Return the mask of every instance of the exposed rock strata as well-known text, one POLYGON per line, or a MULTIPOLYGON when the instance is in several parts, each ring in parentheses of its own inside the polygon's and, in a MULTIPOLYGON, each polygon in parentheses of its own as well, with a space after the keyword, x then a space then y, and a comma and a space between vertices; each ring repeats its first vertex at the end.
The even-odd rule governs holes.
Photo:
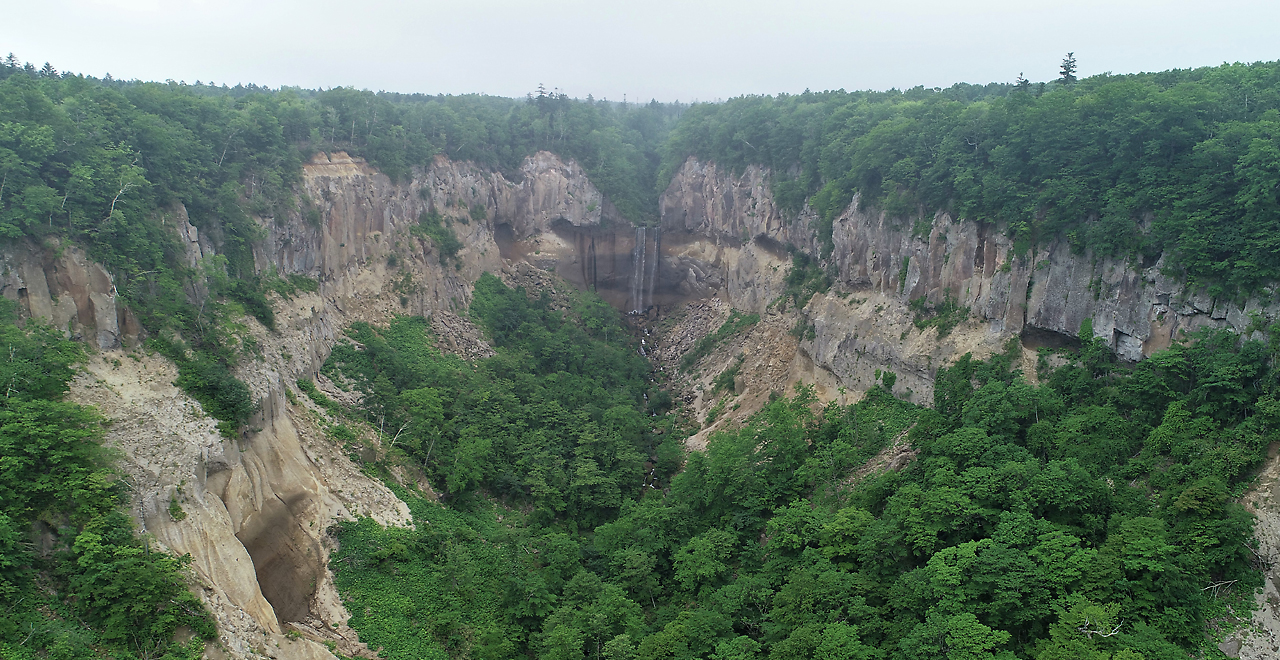
MULTIPOLYGON (((99 350, 73 385, 71 399, 95 405, 112 421, 107 442, 121 451, 120 467, 134 492, 135 515, 145 531, 174 553, 191 554, 202 597, 217 617, 220 641, 208 651, 214 657, 332 658, 325 641, 345 655, 374 656, 346 626, 347 615, 326 564, 334 542, 324 533, 333 521, 369 515, 383 524, 409 524, 408 508, 382 485, 364 476, 346 456, 348 450, 378 455, 378 437, 367 429, 359 447, 339 447, 326 437, 324 412, 296 393, 287 401, 293 380, 315 376, 344 328, 354 321, 384 322, 396 314, 413 313, 431 317, 446 349, 474 359, 491 353, 475 326, 457 313, 469 303, 473 283, 483 271, 502 272, 508 256, 563 270, 583 281, 576 248, 611 220, 612 208, 579 168, 544 152, 525 160, 519 182, 471 165, 438 158, 408 181, 394 183, 359 160, 340 153, 318 156, 304 167, 303 188, 315 213, 261 219, 268 237, 254 249, 259 270, 315 277, 320 290, 275 301, 277 330, 272 332, 246 317, 234 333, 258 346, 258 358, 246 357, 238 369, 261 409, 240 438, 224 440, 198 404, 172 385, 177 370, 160 357, 120 350, 135 345, 143 331, 117 298, 109 273, 78 250, 17 246, 1 255, 0 293, 17 302, 22 316, 41 318, 99 350), (442 258, 433 242, 412 232, 422 212, 440 212, 463 244, 455 258, 442 258)), ((214 253, 214 246, 178 206, 170 212, 190 267, 214 253)), ((405 474, 406 483, 431 493, 419 475, 405 474)), ((188 293, 198 299, 208 293, 200 288, 188 293)))
MULTIPOLYGON (((1122 358, 1133 362, 1170 345, 1180 331, 1222 326, 1247 335, 1280 318, 1280 305, 1269 290, 1241 304, 1217 300, 1164 273, 1164 257, 1152 263, 1132 264, 1122 259, 1074 251, 1062 238, 1019 255, 1003 229, 937 213, 920 221, 860 209, 857 198, 833 221, 833 250, 825 263, 836 282, 830 294, 813 296, 799 319, 812 325, 813 335, 800 343, 791 363, 816 367, 789 371, 793 379, 813 383, 827 400, 869 389, 879 368, 897 372, 896 393, 921 403, 930 403, 935 372, 969 351, 979 358, 1004 350, 1012 338, 1020 342, 1024 373, 1033 378, 1036 347, 1078 344, 1083 321, 1091 320, 1093 335, 1102 339, 1122 358), (936 329, 917 330, 908 302, 922 297, 934 305, 951 298, 971 312, 947 337, 939 337, 936 329)), ((664 271, 688 290, 718 296, 738 309, 764 312, 781 291, 787 267, 777 246, 788 243, 813 256, 821 253, 813 237, 817 219, 808 207, 788 223, 772 199, 767 169, 751 166, 738 175, 690 158, 675 176, 661 199, 663 232, 680 237, 664 257, 664 271)), ((1229 635, 1219 647, 1234 658, 1273 658, 1280 650, 1280 592, 1274 567, 1280 554, 1280 458, 1271 457, 1257 487, 1243 499, 1257 513, 1258 564, 1266 569, 1266 582, 1253 623, 1247 630, 1229 635)), ((713 376, 731 363, 730 353, 770 327, 763 323, 701 363, 693 385, 704 385, 693 402, 700 415, 711 405, 702 395, 713 376)))
POLYGON ((1243 498, 1243 502, 1257 517, 1254 533, 1260 544, 1254 556, 1257 564, 1265 570, 1266 578, 1263 591, 1257 597, 1258 609, 1250 625, 1243 630, 1227 636, 1219 647, 1231 657, 1238 657, 1250 660, 1262 660, 1280 657, 1280 586, 1280 525, 1280 460, 1272 456, 1254 488, 1243 498))
MULTIPOLYGON (((246 318, 243 331, 261 346, 261 359, 244 362, 239 372, 263 408, 244 436, 226 442, 195 403, 171 385, 174 367, 157 358, 117 351, 135 344, 142 330, 117 300, 109 274, 75 249, 12 248, 4 254, 0 289, 25 315, 43 318, 100 350, 73 389, 73 399, 97 405, 114 421, 109 440, 124 453, 123 470, 134 486, 137 518, 161 544, 192 555, 204 597, 219 618, 220 652, 239 659, 255 653, 284 658, 329 658, 324 645, 281 635, 290 629, 335 645, 344 655, 370 654, 357 642, 326 566, 332 542, 323 532, 333 520, 368 515, 388 524, 406 524, 408 509, 381 485, 365 477, 324 434, 324 415, 304 398, 290 405, 286 393, 294 379, 314 376, 347 325, 354 321, 383 322, 399 313, 431 316, 445 349, 473 358, 490 350, 462 315, 475 281, 484 270, 536 287, 540 270, 551 270, 580 287, 593 286, 619 307, 627 302, 637 237, 577 166, 542 152, 526 160, 517 179, 439 157, 408 180, 394 183, 359 160, 340 153, 318 156, 304 167, 303 189, 316 213, 262 219, 268 237, 254 249, 258 267, 314 277, 320 290, 276 302, 278 332, 270 332, 246 318), (455 258, 442 258, 436 245, 412 231, 422 213, 435 211, 445 217, 463 245, 455 258), (174 499, 187 515, 178 521, 168 511, 174 499)), ((742 355, 737 411, 729 409, 718 424, 734 423, 795 381, 813 383, 823 399, 852 398, 872 384, 877 368, 898 372, 897 392, 927 403, 936 370, 966 352, 989 356, 1017 336, 1025 346, 1074 341, 1084 319, 1127 360, 1167 346, 1177 330, 1212 325, 1246 329, 1254 312, 1273 320, 1280 308, 1218 304, 1162 275, 1159 262, 1135 269, 1122 262, 1073 253, 1063 241, 1018 258, 1003 231, 940 214, 917 223, 859 210, 856 201, 835 220, 829 270, 837 285, 799 310, 773 308, 791 263, 788 246, 817 255, 816 218, 808 208, 789 221, 772 198, 767 170, 751 167, 739 175, 690 159, 661 198, 661 253, 652 300, 663 309, 696 300, 694 312, 653 340, 668 365, 698 336, 719 327, 729 306, 763 314, 761 323, 725 343, 686 383, 700 417, 720 398, 709 394, 710 379, 742 355), (922 297, 936 304, 949 296, 972 313, 945 338, 915 328, 907 302, 922 297), (792 336, 797 319, 808 332, 792 336)), ((213 246, 178 207, 172 213, 191 266, 213 253, 213 246)), ((378 453, 377 438, 367 434, 358 450, 378 453)))
POLYGON ((20 317, 37 317, 63 331, 67 337, 82 340, 96 348, 105 350, 119 347, 122 341, 135 339, 140 330, 131 313, 116 301, 117 293, 110 274, 77 247, 53 245, 44 248, 21 242, 0 252, 0 295, 16 303, 20 317))
MULTIPOLYGON (((1028 346, 1077 341, 1082 322, 1091 319, 1094 335, 1103 339, 1124 359, 1135 360, 1167 346, 1178 331, 1211 326, 1247 331, 1254 313, 1271 320, 1280 317, 1280 305, 1251 298, 1244 306, 1214 300, 1163 273, 1164 259, 1136 267, 1122 259, 1073 252, 1066 240, 1056 240, 1018 257, 1011 239, 999 228, 939 213, 920 222, 860 209, 857 198, 833 222, 833 251, 825 264, 837 283, 833 295, 816 295, 805 311, 816 335, 801 344, 801 350, 850 390, 870 388, 876 368, 898 372, 897 392, 912 392, 916 401, 929 402, 935 371, 968 351, 980 357, 1003 350, 1008 339, 1018 337, 1028 346), (922 296, 935 305, 949 298, 970 310, 968 319, 945 339, 915 328, 907 303, 922 296)), ((817 219, 808 207, 789 220, 773 201, 767 169, 750 165, 740 176, 691 157, 677 173, 661 198, 664 251, 663 273, 688 290, 720 295, 736 308, 761 312, 780 294, 790 261, 783 246, 790 245, 814 256, 821 253, 815 238, 817 219)))

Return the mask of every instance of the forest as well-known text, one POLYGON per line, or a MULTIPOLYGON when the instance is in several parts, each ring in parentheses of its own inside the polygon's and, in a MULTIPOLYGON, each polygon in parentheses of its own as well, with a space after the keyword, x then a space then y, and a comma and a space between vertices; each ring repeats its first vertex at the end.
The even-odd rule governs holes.
POLYGON ((227 331, 231 321, 248 312, 270 329, 274 321, 265 293, 298 286, 255 268, 251 246, 265 235, 255 218, 268 220, 296 212, 315 219, 318 212, 298 189, 302 164, 316 152, 343 149, 365 158, 394 180, 403 179, 438 155, 479 163, 516 176, 522 159, 544 149, 578 161, 626 220, 639 224, 656 222, 657 148, 681 113, 681 104, 623 104, 589 99, 583 102, 541 88, 526 99, 385 94, 345 88, 311 90, 96 79, 21 63, 12 53, 0 63, 0 239, 55 246, 66 240, 80 245, 111 271, 120 294, 150 334, 155 348, 177 362, 182 372, 181 386, 204 405, 230 435, 254 413, 247 388, 228 373, 253 347, 227 331), (187 266, 172 225, 179 203, 197 228, 217 243, 218 259, 195 270, 187 266), (216 294, 207 305, 198 304, 189 292, 197 279, 216 294))
POLYGON ((799 95, 749 96, 688 108, 664 145, 659 181, 667 180, 690 154, 739 170, 754 163, 773 170, 773 190, 781 205, 797 214, 806 203, 820 217, 820 237, 830 251, 832 223, 858 193, 860 204, 902 218, 929 217, 941 209, 957 217, 995 225, 1010 234, 1024 252, 1030 245, 1064 236, 1078 249, 1101 255, 1126 255, 1140 264, 1167 253, 1165 267, 1208 289, 1214 297, 1244 295, 1280 278, 1280 262, 1274 245, 1280 205, 1280 64, 1255 63, 1127 75, 1098 75, 1078 81, 902 90, 882 92, 809 91, 799 95))
POLYGON ((346 88, 314 90, 98 79, 20 63, 11 53, 0 65, 0 237, 53 245, 64 239, 80 244, 111 270, 119 291, 163 352, 181 366, 183 386, 232 432, 254 412, 246 388, 228 373, 248 347, 220 321, 246 312, 273 327, 266 292, 289 284, 255 269, 251 246, 264 235, 258 222, 295 213, 311 218, 318 212, 297 188, 302 163, 317 151, 343 149, 365 158, 396 181, 440 155, 492 167, 514 176, 522 158, 544 149, 578 161, 627 222, 657 223, 657 197, 685 158, 695 156, 738 170, 752 163, 772 168, 775 198, 792 215, 807 207, 819 216, 819 237, 830 251, 833 221, 854 199, 895 216, 928 216, 938 210, 997 226, 1014 237, 1021 252, 1038 242, 1064 237, 1076 247, 1147 264, 1165 253, 1164 267, 1218 298, 1245 296, 1280 278, 1280 250, 1275 248, 1280 199, 1280 63, 1241 64, 1133 75, 1103 75, 1070 82, 971 85, 872 92, 833 91, 734 98, 724 103, 636 104, 572 99, 541 87, 525 99, 376 93, 346 88), (167 223, 180 203, 198 229, 214 239, 223 262, 190 269, 167 223), (211 306, 194 305, 187 290, 196 279, 210 279, 216 296, 211 306))
MULTIPOLYGON (((891 372, 856 405, 819 405, 812 390, 781 392, 746 424, 713 436, 705 451, 686 452, 683 441, 698 425, 681 413, 613 309, 590 292, 523 291, 485 275, 468 310, 498 354, 471 364, 437 349, 425 318, 403 317, 350 327, 322 371, 362 397, 354 409, 324 399, 305 378, 296 385, 325 405, 335 442, 348 424, 398 428, 389 459, 422 468, 441 501, 398 485, 385 462, 363 465, 410 503, 415 529, 383 528, 366 519, 332 528, 342 547, 331 563, 361 639, 390 658, 745 659, 753 658, 1166 659, 1218 653, 1207 633, 1247 620, 1261 576, 1250 512, 1237 503, 1276 436, 1278 327, 1259 340, 1206 330, 1136 365, 1119 365, 1086 325, 1081 347, 1046 355, 1033 378, 1014 369, 1011 355, 962 360, 938 372, 932 407, 895 399, 891 372), (857 469, 884 447, 903 440, 920 453, 905 470, 863 474, 857 469)), ((1048 82, 742 97, 716 104, 626 104, 540 91, 518 99, 98 79, 20 63, 13 55, 0 64, 0 240, 51 249, 77 244, 110 270, 120 296, 148 331, 147 345, 177 363, 180 385, 233 437, 256 412, 248 387, 231 373, 256 350, 230 323, 247 315, 274 329, 271 295, 319 287, 314 278, 258 270, 252 253, 265 221, 317 212, 298 187, 302 163, 317 151, 347 150, 401 181, 440 155, 514 173, 524 157, 544 149, 579 162, 628 223, 655 224, 660 192, 687 157, 771 168, 773 192, 787 214, 815 213, 825 253, 796 256, 785 296, 797 307, 832 284, 824 271, 834 221, 853 202, 906 220, 944 211, 1009 232, 1021 251, 1050 240, 1167 268, 1219 299, 1264 294, 1280 274, 1280 62, 1048 82), (218 246, 219 257, 190 268, 171 224, 179 206, 218 246)), ((122 509, 131 495, 101 443, 107 419, 62 399, 85 349, 5 307, 0 332, 11 358, 0 367, 7 388, 0 413, 0 655, 6 658, 196 658, 215 633, 210 616, 190 592, 184 560, 153 550, 122 509)), ((737 314, 697 352, 758 321, 737 314)), ((442 247, 454 236, 425 215, 421 232, 442 247)))
POLYGON ((0 342, 10 355, 0 368, 7 395, 0 402, 0 609, 0 658, 21 660, 111 657, 122 659, 195 660, 203 656, 204 642, 216 637, 213 618, 190 589, 189 557, 177 558, 154 549, 149 541, 137 537, 132 519, 122 508, 131 495, 128 483, 113 471, 110 452, 101 445, 106 421, 92 408, 61 400, 84 357, 83 345, 63 338, 61 332, 29 320, 19 328, 13 303, 0 299, 0 342), (187 631, 180 641, 176 636, 179 629, 187 631))
POLYGON ((494 339, 498 355, 469 365, 438 350, 423 318, 401 317, 382 329, 357 324, 324 368, 337 383, 364 393, 363 406, 340 414, 404 431, 393 453, 424 467, 443 496, 439 504, 383 475, 413 511, 417 529, 385 528, 368 519, 335 527, 342 550, 331 561, 362 640, 391 658, 693 659, 861 659, 992 658, 1168 660, 1216 650, 1205 628, 1247 618, 1261 576, 1249 512, 1236 502, 1278 435, 1277 373, 1272 368, 1280 342, 1245 341, 1226 331, 1208 331, 1134 366, 1118 365, 1100 339, 1043 358, 1036 386, 1012 367, 1018 350, 980 362, 967 356, 939 373, 932 408, 895 399, 891 372, 859 404, 820 406, 807 387, 778 397, 740 428, 714 434, 705 451, 680 451, 694 423, 657 405, 643 365, 608 308, 591 294, 579 294, 568 312, 549 311, 549 296, 510 288, 488 275, 478 283, 472 313, 494 339), (902 471, 857 472, 868 458, 904 435, 920 455, 902 471))

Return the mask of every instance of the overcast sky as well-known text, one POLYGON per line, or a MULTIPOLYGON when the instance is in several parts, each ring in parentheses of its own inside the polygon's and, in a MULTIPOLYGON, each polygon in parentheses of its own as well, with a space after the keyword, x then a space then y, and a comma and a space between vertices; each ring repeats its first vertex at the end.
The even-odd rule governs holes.
POLYGON ((776 1, 746 0, 418 0, 0 0, 0 53, 14 52, 20 59, 92 75, 130 78, 323 87, 344 86, 406 92, 523 95, 541 83, 574 96, 636 100, 712 100, 744 94, 947 85, 957 82, 1012 82, 1020 71, 1033 81, 1053 79, 1066 51, 1075 51, 1081 76, 1280 59, 1280 0, 1081 0, 986 0, 776 1))

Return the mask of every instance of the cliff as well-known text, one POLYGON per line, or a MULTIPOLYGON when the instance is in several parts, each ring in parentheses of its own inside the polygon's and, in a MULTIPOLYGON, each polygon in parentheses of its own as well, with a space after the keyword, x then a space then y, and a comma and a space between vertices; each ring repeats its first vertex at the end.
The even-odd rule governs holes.
MULTIPOLYGON (((249 386, 261 410, 237 439, 223 438, 199 404, 175 387, 176 367, 163 358, 137 348, 145 333, 118 298, 110 274, 75 247, 16 246, 1 254, 0 293, 18 304, 20 316, 39 318, 88 343, 94 353, 69 394, 73 401, 95 405, 111 421, 106 442, 120 451, 119 468, 133 495, 134 513, 141 530, 173 553, 192 555, 199 593, 218 619, 219 643, 209 648, 210 657, 332 658, 328 645, 344 655, 375 657, 346 625, 347 614, 327 568, 334 542, 324 531, 335 521, 366 515, 388 525, 411 524, 408 509, 386 486, 365 476, 348 457, 350 450, 372 457, 381 452, 378 435, 366 430, 353 448, 328 438, 326 413, 292 388, 296 378, 314 378, 343 329, 355 321, 381 322, 399 313, 432 317, 445 349, 473 356, 488 350, 466 318, 451 313, 468 305, 472 284, 483 271, 510 272, 512 260, 527 259, 583 283, 586 271, 577 256, 615 212, 578 166, 544 152, 526 159, 517 182, 478 167, 438 158, 407 181, 394 183, 359 160, 340 154, 319 154, 304 166, 302 187, 316 212, 258 219, 268 236, 254 248, 258 270, 315 277, 319 291, 274 299, 277 330, 272 332, 246 316, 241 333, 257 341, 257 357, 243 359, 236 372, 249 386), (423 212, 439 212, 463 244, 454 258, 442 258, 433 242, 412 232, 423 212)), ((190 266, 215 253, 214 245, 191 224, 180 205, 169 213, 190 266)), ((612 282, 630 266, 629 246, 624 239, 619 256, 600 249, 606 267, 591 275, 612 282)), ((430 493, 430 485, 404 473, 404 483, 430 493)))
MULTIPOLYGON (((813 384, 823 399, 850 402, 873 384, 877 369, 896 372, 898 394, 928 404, 936 371, 968 351, 985 358, 1017 340, 1031 375, 1035 347, 1075 343, 1083 320, 1124 359, 1135 360, 1168 345, 1178 330, 1214 326, 1252 332, 1254 317, 1276 319, 1280 308, 1255 298, 1242 305, 1217 303, 1163 273, 1164 259, 1141 265, 1074 251, 1062 240, 1018 254, 1002 229, 939 213, 919 220, 894 219, 852 204, 834 220, 832 255, 821 264, 835 284, 799 309, 777 305, 795 250, 818 256, 817 217, 808 209, 790 219, 772 199, 769 171, 753 166, 738 174, 689 158, 661 197, 659 227, 638 229, 621 220, 579 166, 544 152, 533 156, 512 176, 440 157, 398 183, 344 153, 319 154, 303 167, 302 187, 312 211, 259 219, 267 237, 254 248, 257 269, 316 278, 319 291, 274 299, 278 329, 272 332, 246 317, 243 327, 261 349, 237 371, 261 405, 259 414, 238 438, 224 439, 198 404, 171 384, 177 373, 168 361, 135 349, 144 332, 117 299, 109 273, 75 248, 15 247, 4 253, 0 293, 17 302, 23 315, 46 319, 96 350, 71 397, 95 405, 112 420, 107 442, 120 450, 139 525, 164 547, 192 555, 200 593, 218 618, 220 642, 211 657, 332 658, 326 642, 345 655, 375 655, 357 641, 326 564, 335 541, 324 532, 334 521, 367 515, 387 525, 409 524, 408 509, 387 487, 361 473, 348 453, 375 456, 382 451, 379 434, 369 430, 346 448, 328 437, 326 413, 292 388, 296 378, 313 378, 348 324, 408 313, 431 317, 446 350, 481 356, 488 349, 460 312, 470 301, 472 283, 486 270, 535 286, 547 272, 598 291, 621 310, 642 312, 638 324, 666 318, 645 341, 661 364, 676 361, 693 340, 715 329, 732 308, 762 314, 761 323, 720 348, 683 382, 694 410, 700 417, 716 403, 706 393, 709 380, 740 354, 743 367, 736 386, 741 407, 692 439, 695 447, 712 431, 759 408, 771 393, 801 382, 813 384), (916 327, 911 300, 936 305, 951 301, 967 311, 949 334, 916 327), (462 244, 452 258, 414 229, 423 213, 440 213, 462 244)), ((176 206, 170 213, 193 266, 215 249, 176 206)), ((1258 497, 1264 531, 1275 527, 1277 501, 1268 492, 1258 497)), ((1280 555, 1280 541, 1267 532, 1261 553, 1280 555)), ((405 473, 403 483, 429 492, 430 486, 405 473)))
MULTIPOLYGON (((761 323, 717 351, 684 383, 698 392, 688 398, 700 415, 713 406, 710 379, 739 358, 741 370, 736 388, 741 409, 700 432, 692 441, 699 445, 711 431, 760 407, 768 390, 782 390, 799 381, 814 385, 822 399, 847 401, 874 385, 877 369, 896 372, 896 394, 928 406, 936 371, 968 352, 980 359, 1014 346, 1023 353, 1022 371, 1034 380, 1036 348, 1078 345, 1083 321, 1123 360, 1136 361, 1169 346, 1180 331, 1219 326, 1258 339, 1261 327, 1280 319, 1280 307, 1269 290, 1240 303, 1213 299, 1168 272, 1165 256, 1143 263, 1073 249, 1062 237, 1019 254, 1003 228, 939 213, 921 218, 894 218, 861 206, 858 197, 833 220, 833 251, 821 264, 835 282, 827 293, 815 295, 803 309, 781 314, 772 303, 782 291, 790 260, 782 245, 818 257, 817 216, 807 207, 794 218, 785 217, 772 198, 768 170, 753 166, 738 174, 689 158, 661 197, 664 258, 662 271, 678 286, 712 295, 727 304, 719 310, 683 318, 671 334, 707 334, 725 318, 728 306, 763 314, 761 323), (962 321, 943 337, 937 327, 917 328, 911 302, 919 300, 936 307, 950 301, 961 308, 962 321), (808 325, 799 339, 783 329, 808 325)), ((1259 610, 1250 626, 1225 638, 1220 647, 1233 657, 1271 658, 1280 640, 1277 574, 1268 568, 1264 593, 1258 595, 1259 610)), ((1242 498, 1257 514, 1258 559, 1270 568, 1280 553, 1280 461, 1269 459, 1257 487, 1242 498)))
MULTIPOLYGON (((1165 273, 1165 258, 1137 265, 1120 258, 1075 251, 1061 238, 1018 255, 1003 228, 938 213, 921 219, 894 218, 860 206, 857 198, 833 221, 833 250, 824 265, 836 283, 830 293, 816 295, 803 312, 815 332, 799 349, 847 389, 865 390, 873 381, 876 368, 898 372, 897 391, 921 403, 930 402, 935 371, 968 351, 980 358, 1002 350, 1015 336, 1025 348, 1076 343, 1083 320, 1091 320, 1094 336, 1102 338, 1122 359, 1133 361, 1169 345, 1179 331, 1211 326, 1251 332, 1253 317, 1280 318, 1280 307, 1266 296, 1252 298, 1242 305, 1213 300, 1201 291, 1190 290, 1176 277, 1165 273), (934 307, 951 300, 968 311, 959 327, 941 338, 936 328, 917 329, 909 302, 921 298, 934 307)), ((739 175, 690 158, 675 176, 661 198, 666 272, 687 273, 688 289, 704 288, 721 296, 735 308, 763 312, 781 291, 790 260, 782 246, 788 245, 814 256, 821 254, 816 238, 817 218, 807 206, 796 218, 786 218, 773 200, 767 170, 752 166, 739 175)))

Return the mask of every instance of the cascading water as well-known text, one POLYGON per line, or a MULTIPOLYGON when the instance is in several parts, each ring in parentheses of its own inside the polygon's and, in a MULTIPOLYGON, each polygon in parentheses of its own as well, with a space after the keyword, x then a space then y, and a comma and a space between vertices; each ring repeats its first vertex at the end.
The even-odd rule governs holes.
POLYGON ((648 270, 644 309, 647 310, 651 308, 653 304, 653 294, 661 252, 660 253, 661 230, 655 227, 653 243, 653 253, 652 258, 648 259, 648 270))
POLYGON ((584 264, 584 281, 588 283, 591 291, 598 291, 598 286, 597 281, 598 271, 595 240, 594 236, 592 236, 589 243, 587 251, 587 257, 584 264))
POLYGON ((652 255, 650 252, 647 227, 635 227, 635 246, 632 251, 632 269, 628 305, 630 313, 637 314, 645 313, 653 304, 653 292, 656 282, 660 250, 661 232, 655 228, 653 242, 652 255))
POLYGON ((635 228, 635 246, 632 252, 632 275, 630 285, 630 296, 629 305, 632 313, 638 314, 643 312, 644 304, 644 289, 645 261, 647 250, 646 228, 641 226, 635 228))

